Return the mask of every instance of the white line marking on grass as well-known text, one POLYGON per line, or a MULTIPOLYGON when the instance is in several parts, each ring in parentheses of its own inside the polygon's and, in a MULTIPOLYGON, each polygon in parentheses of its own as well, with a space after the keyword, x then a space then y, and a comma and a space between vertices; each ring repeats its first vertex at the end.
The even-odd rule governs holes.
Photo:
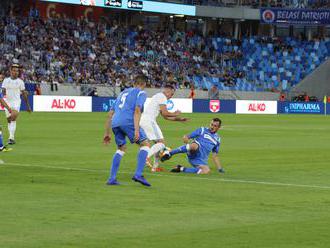
MULTIPOLYGON (((274 186, 295 187, 304 188, 308 188, 325 189, 330 190, 330 186, 315 185, 303 184, 283 183, 277 182, 272 182, 260 181, 250 180, 232 179, 214 178, 200 177, 198 176, 194 177, 182 176, 163 174, 159 174, 147 172, 145 172, 145 174, 153 176, 168 177, 198 180, 217 181, 233 183, 250 184, 254 184, 274 186)), ((109 171, 108 170, 98 169, 83 168, 71 167, 67 167, 48 165, 27 164, 15 163, 5 163, 5 165, 8 165, 24 167, 32 167, 45 168, 62 170, 75 171, 99 172, 100 172, 104 173, 109 171)), ((133 174, 133 171, 130 172, 126 171, 120 171, 120 173, 127 174, 133 174)))

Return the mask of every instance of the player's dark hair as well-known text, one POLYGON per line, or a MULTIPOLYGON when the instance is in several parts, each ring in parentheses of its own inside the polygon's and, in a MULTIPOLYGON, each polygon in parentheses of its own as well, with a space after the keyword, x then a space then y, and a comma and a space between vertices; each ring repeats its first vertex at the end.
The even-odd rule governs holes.
POLYGON ((138 85, 146 84, 148 80, 148 79, 145 75, 141 74, 137 76, 136 75, 135 81, 136 82, 133 84, 138 85))
POLYGON ((167 83, 166 84, 164 87, 165 88, 172 89, 170 90, 175 90, 175 89, 174 85, 177 84, 173 81, 171 81, 167 83))
POLYGON ((213 118, 213 120, 212 118, 213 122, 218 122, 220 127, 222 122, 219 118, 213 118))

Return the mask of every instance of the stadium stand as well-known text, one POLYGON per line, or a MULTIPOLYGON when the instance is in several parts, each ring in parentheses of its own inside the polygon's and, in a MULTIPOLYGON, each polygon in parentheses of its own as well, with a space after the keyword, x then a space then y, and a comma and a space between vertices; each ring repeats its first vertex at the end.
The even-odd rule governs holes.
POLYGON ((215 85, 220 90, 253 91, 287 91, 292 86, 297 84, 323 62, 330 54, 330 42, 322 39, 316 39, 309 41, 287 37, 285 38, 253 37, 243 38, 239 40, 228 37, 209 36, 204 37, 192 31, 182 32, 163 27, 163 31, 154 31, 140 27, 124 27, 114 22, 110 24, 105 22, 93 23, 82 20, 64 19, 54 18, 43 21, 34 15, 30 18, 5 16, 0 21, 0 72, 7 73, 11 62, 16 59, 24 66, 23 78, 26 83, 31 83, 31 92, 35 90, 35 83, 54 85, 66 83, 79 85, 88 84, 103 84, 121 87, 130 85, 135 75, 142 72, 150 77, 149 87, 162 87, 165 81, 171 80, 178 81, 177 88, 190 88, 192 83, 196 89, 208 90, 215 85))

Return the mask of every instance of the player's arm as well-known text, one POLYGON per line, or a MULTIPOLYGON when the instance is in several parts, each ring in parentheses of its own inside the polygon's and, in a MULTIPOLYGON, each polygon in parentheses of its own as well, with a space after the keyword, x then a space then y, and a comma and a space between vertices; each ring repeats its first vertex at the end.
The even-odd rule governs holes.
POLYGON ((138 106, 135 107, 134 116, 134 130, 135 134, 134 135, 135 141, 136 143, 139 139, 140 121, 142 113, 141 108, 138 106))
POLYGON ((188 118, 178 116, 181 114, 181 111, 178 110, 173 113, 169 112, 166 107, 166 105, 160 105, 160 113, 163 117, 164 119, 172 121, 179 121, 183 122, 188 120, 188 118))
POLYGON ((215 165, 218 171, 220 172, 221 169, 222 171, 222 167, 218 154, 215 152, 212 153, 212 158, 213 162, 215 165))
POLYGON ((192 139, 193 139, 199 136, 204 132, 204 128, 202 127, 203 128, 199 128, 194 131, 190 134, 186 135, 183 136, 183 142, 187 144, 191 138, 192 139))
POLYGON ((172 121, 177 121, 184 122, 190 120, 188 118, 184 117, 177 116, 175 117, 164 117, 164 119, 172 121))
POLYGON ((105 131, 103 140, 104 144, 109 144, 111 140, 111 136, 110 134, 112 119, 114 112, 115 111, 111 109, 108 113, 108 115, 105 125, 105 131))
POLYGON ((30 106, 28 98, 28 92, 26 90, 22 90, 21 93, 25 102, 27 107, 27 110, 30 114, 32 111, 31 106, 30 106))
POLYGON ((0 102, 3 107, 7 109, 9 113, 12 113, 12 111, 10 107, 8 105, 3 99, 1 96, 1 93, 0 95, 0 102))
POLYGON ((212 157, 213 163, 214 163, 216 167, 218 172, 223 173, 225 172, 223 168, 218 155, 220 147, 220 138, 219 141, 216 146, 212 149, 212 157))
POLYGON ((12 111, 8 104, 4 101, 3 96, 6 95, 6 89, 4 88, 2 88, 2 94, 0 90, 0 104, 5 108, 9 111, 8 112, 12 114, 12 111))
POLYGON ((160 112, 162 116, 166 119, 166 117, 176 117, 180 115, 181 113, 181 111, 178 111, 178 110, 172 113, 167 110, 166 105, 162 105, 164 104, 160 105, 160 112))
POLYGON ((142 91, 138 94, 135 106, 134 117, 134 140, 136 143, 139 139, 140 127, 140 121, 142 113, 143 107, 147 97, 145 92, 143 91, 142 91))

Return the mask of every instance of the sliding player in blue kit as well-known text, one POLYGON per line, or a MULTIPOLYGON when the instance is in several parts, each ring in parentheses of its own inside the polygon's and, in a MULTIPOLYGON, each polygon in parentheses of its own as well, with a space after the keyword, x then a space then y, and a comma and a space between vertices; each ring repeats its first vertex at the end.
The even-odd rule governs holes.
POLYGON ((137 165, 135 173, 132 180, 140 183, 146 186, 151 186, 142 175, 150 147, 149 142, 145 133, 141 127, 140 129, 140 119, 143 111, 143 107, 147 97, 145 92, 143 90, 146 85, 147 79, 144 75, 140 75, 135 78, 134 87, 126 89, 119 95, 113 107, 109 112, 108 118, 106 122, 104 138, 104 143, 107 144, 111 141, 110 131, 111 127, 115 137, 115 141, 118 148, 113 157, 110 176, 107 182, 108 185, 120 185, 116 178, 120 163, 121 160, 126 150, 126 136, 131 141, 129 142, 138 144, 140 148, 137 159, 137 165))
POLYGON ((210 128, 202 127, 196 130, 189 135, 185 135, 183 138, 183 142, 187 144, 170 151, 165 151, 161 159, 163 162, 169 159, 174 155, 180 153, 186 153, 189 163, 194 167, 187 168, 181 165, 177 165, 176 168, 172 169, 171 172, 179 172, 201 174, 207 174, 211 171, 208 165, 208 156, 212 151, 212 158, 217 168, 220 173, 224 173, 224 170, 221 165, 218 155, 219 150, 220 146, 220 138, 217 133, 221 126, 221 121, 218 117, 211 120, 210 128), (189 144, 190 139, 193 141, 189 144))

